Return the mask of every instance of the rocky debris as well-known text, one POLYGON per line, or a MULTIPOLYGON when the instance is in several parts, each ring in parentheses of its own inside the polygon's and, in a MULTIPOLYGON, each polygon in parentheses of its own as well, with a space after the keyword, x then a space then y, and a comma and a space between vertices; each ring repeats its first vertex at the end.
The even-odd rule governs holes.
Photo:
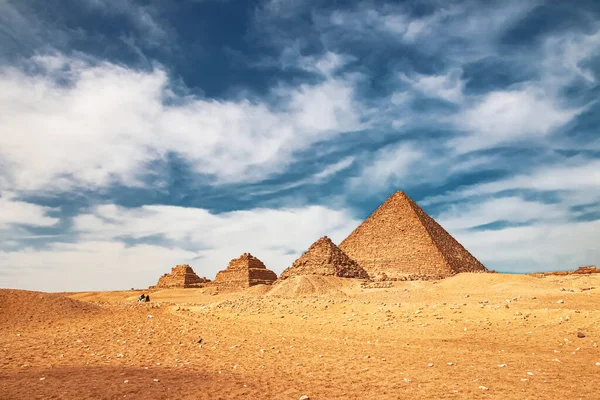
POLYGON ((308 275, 334 276, 348 278, 368 279, 369 275, 358 263, 349 257, 326 236, 324 236, 311 245, 308 250, 280 275, 280 279, 283 280, 291 276, 308 275))
POLYGON ((582 266, 575 270, 566 271, 544 272, 540 272, 528 274, 534 276, 541 278, 548 276, 554 276, 577 275, 588 275, 598 273, 600 273, 600 269, 595 266, 582 266))
POLYGON ((310 397, 307 395, 303 395, 298 399, 301 400, 310 400, 310 397))
POLYGON ((171 273, 167 273, 159 278, 157 285, 149 287, 151 289, 176 288, 194 288, 201 287, 211 281, 204 277, 200 278, 189 265, 178 265, 173 267, 171 273))
POLYGON ((365 281, 361 283, 361 288, 364 289, 385 288, 389 288, 393 287, 393 285, 391 281, 365 281))
POLYGON ((486 268, 446 231, 422 210, 415 202, 399 190, 389 198, 340 244, 340 249, 361 265, 374 280, 378 280, 382 276, 392 279, 410 276, 414 279, 437 279, 451 276, 460 272, 488 272, 486 268))
POLYGON ((578 332, 577 335, 578 338, 585 338, 586 336, 584 333, 580 332, 578 332))
POLYGON ((226 269, 218 272, 215 279, 214 283, 219 289, 232 290, 240 290, 261 284, 270 285, 277 279, 277 275, 272 271, 266 268, 263 262, 249 253, 244 253, 238 258, 231 260, 226 269))

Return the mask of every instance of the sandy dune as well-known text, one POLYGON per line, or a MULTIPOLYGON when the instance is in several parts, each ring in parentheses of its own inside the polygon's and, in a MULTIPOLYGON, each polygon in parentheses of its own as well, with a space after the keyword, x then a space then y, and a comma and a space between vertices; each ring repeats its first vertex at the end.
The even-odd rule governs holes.
POLYGON ((172 289, 153 292, 150 304, 137 304, 137 291, 55 294, 6 290, 0 291, 0 399, 60 398, 229 399, 297 399, 306 394, 312 399, 485 398, 510 399, 600 399, 600 306, 600 275, 535 278, 530 276, 494 274, 461 274, 442 281, 395 282, 393 288, 363 289, 360 281, 330 277, 294 277, 270 287, 261 285, 238 293, 215 294, 214 289, 172 289))

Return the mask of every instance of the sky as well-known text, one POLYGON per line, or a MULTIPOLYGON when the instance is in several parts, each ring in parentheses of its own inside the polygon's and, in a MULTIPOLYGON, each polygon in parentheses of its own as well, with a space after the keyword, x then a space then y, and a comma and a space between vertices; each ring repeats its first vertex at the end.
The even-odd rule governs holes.
POLYGON ((252 253, 278 274, 324 234, 338 244, 397 189, 405 192, 491 270, 515 273, 562 270, 600 263, 600 3, 593 0, 567 2, 524 0, 480 1, 427 0, 392 2, 377 1, 237 0, 0 0, 0 287, 50 291, 112 290, 147 287, 177 264, 190 264, 199 275, 211 278, 244 251, 252 253))

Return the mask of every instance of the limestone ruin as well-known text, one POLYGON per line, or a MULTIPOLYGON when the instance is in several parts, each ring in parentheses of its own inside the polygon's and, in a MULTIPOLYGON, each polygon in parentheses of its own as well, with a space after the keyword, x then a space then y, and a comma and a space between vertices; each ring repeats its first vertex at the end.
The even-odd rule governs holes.
POLYGON ((202 287, 202 285, 211 281, 206 278, 200 278, 189 265, 178 265, 173 267, 171 273, 167 273, 159 278, 157 285, 149 287, 150 289, 175 288, 187 288, 202 287))
POLYGON ((430 217, 411 199, 400 190, 391 196, 342 242, 338 247, 367 271, 371 278, 377 280, 438 279, 447 277, 460 272, 487 272, 486 268, 446 231, 430 217))
POLYGON ((277 279, 277 275, 272 271, 266 268, 263 262, 249 253, 244 253, 238 258, 231 260, 226 269, 218 272, 215 279, 214 284, 220 289, 239 290, 260 284, 271 284, 277 279))
POLYGON ((304 275, 313 275, 334 276, 350 278, 355 278, 368 279, 368 274, 358 263, 349 257, 326 236, 324 236, 311 245, 307 252, 306 252, 294 262, 292 266, 288 268, 281 274, 280 279, 285 279, 291 276, 304 275))

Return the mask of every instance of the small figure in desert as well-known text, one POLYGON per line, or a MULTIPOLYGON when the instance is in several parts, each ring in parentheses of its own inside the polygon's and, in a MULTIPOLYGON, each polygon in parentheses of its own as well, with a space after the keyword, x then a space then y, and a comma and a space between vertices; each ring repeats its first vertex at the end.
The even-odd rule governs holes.
POLYGON ((142 295, 138 298, 138 302, 145 302, 146 300, 145 294, 140 294, 142 295))
POLYGON ((150 302, 150 298, 149 295, 146 295, 145 300, 145 302, 150 302))

